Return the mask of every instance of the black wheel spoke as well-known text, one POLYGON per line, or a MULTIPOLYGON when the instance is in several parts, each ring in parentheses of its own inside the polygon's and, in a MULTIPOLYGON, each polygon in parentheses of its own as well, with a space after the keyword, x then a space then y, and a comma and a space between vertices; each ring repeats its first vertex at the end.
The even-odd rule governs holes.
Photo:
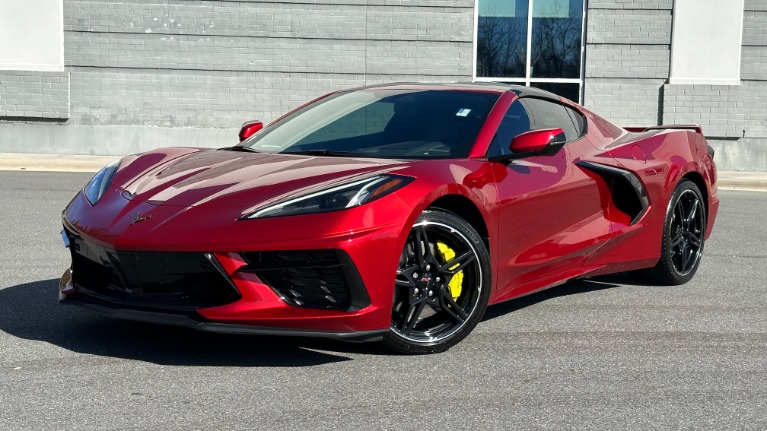
POLYGON ((406 335, 410 335, 413 328, 417 323, 420 316, 426 304, 425 300, 421 299, 413 302, 410 306, 401 326, 400 325, 400 330, 406 335))
POLYGON ((692 203, 692 208, 690 209, 688 217, 687 216, 686 221, 688 225, 693 222, 694 219, 699 205, 699 202, 696 198, 692 203))
POLYGON ((414 245, 414 249, 419 267, 423 267, 430 261, 431 255, 431 250, 426 231, 423 226, 415 226, 413 229, 414 245))
POLYGON ((413 273, 418 270, 418 266, 410 266, 412 267, 398 269, 396 274, 395 283, 398 286, 409 287, 407 288, 415 287, 415 283, 413 279, 413 273))
POLYGON ((676 214, 675 217, 678 225, 683 225, 684 219, 685 221, 683 210, 683 204, 680 200, 677 204, 674 210, 676 214))
POLYGON ((682 235, 678 235, 672 240, 671 244, 671 248, 673 249, 679 246, 684 240, 684 236, 682 235))
POLYGON ((695 249, 690 248, 689 254, 688 261, 687 271, 691 270, 693 266, 697 260, 696 256, 697 252, 695 249))
POLYGON ((470 251, 465 253, 460 256, 453 259, 441 266, 438 270, 438 272, 453 275, 460 271, 468 265, 476 260, 476 257, 473 252, 470 251), (458 267, 454 268, 456 265, 460 265, 458 267))
POLYGON ((464 310, 456 303, 449 292, 443 289, 441 292, 441 300, 440 302, 442 310, 443 310, 456 320, 461 323, 465 321, 468 317, 464 310))
POLYGON ((405 278, 397 277, 395 280, 395 285, 399 286, 404 287, 410 288, 415 286, 415 284, 412 280, 405 278))
POLYGON ((688 236, 690 244, 697 248, 700 247, 701 243, 699 236, 692 232, 688 232, 688 236))

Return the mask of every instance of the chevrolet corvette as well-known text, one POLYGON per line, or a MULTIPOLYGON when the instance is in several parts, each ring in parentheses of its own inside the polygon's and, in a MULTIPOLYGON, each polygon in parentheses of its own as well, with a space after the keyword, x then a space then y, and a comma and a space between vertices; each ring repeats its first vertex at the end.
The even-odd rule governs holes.
POLYGON ((127 156, 101 169, 64 209, 62 238, 72 259, 59 284, 59 300, 117 318, 182 326, 214 332, 325 337, 356 341, 381 341, 396 351, 415 354, 445 351, 466 337, 480 321, 487 307, 575 279, 625 271, 660 284, 677 285, 690 281, 700 265, 705 240, 710 236, 719 205, 713 151, 696 124, 622 128, 575 103, 539 89, 491 83, 462 84, 391 84, 334 92, 310 102, 265 126, 256 120, 243 124, 238 145, 217 149, 174 147, 127 156))

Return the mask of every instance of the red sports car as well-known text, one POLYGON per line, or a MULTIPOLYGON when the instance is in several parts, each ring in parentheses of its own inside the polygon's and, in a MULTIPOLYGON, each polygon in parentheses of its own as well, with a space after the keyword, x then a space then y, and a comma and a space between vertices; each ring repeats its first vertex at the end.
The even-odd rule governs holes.
POLYGON ((576 278, 631 270, 665 284, 683 284, 694 276, 718 209, 713 152, 697 126, 668 126, 624 129, 567 100, 534 88, 493 84, 392 84, 331 93, 307 104, 262 128, 258 121, 244 124, 239 145, 222 149, 169 148, 128 156, 100 170, 63 212, 63 237, 73 261, 60 282, 60 301, 126 319, 186 326, 205 331, 329 337, 350 340, 379 340, 399 351, 415 354, 444 351, 471 333, 488 305, 515 298, 576 278))

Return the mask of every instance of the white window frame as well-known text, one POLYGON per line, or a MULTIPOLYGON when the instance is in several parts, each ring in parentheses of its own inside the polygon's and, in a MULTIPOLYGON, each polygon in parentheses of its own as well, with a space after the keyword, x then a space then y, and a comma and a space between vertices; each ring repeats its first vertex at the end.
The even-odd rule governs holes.
POLYGON ((587 0, 583 1, 582 21, 581 26, 580 69, 580 78, 535 78, 531 77, 531 73, 533 10, 535 0, 528 0, 528 13, 526 51, 526 76, 522 77, 477 77, 477 68, 478 34, 479 12, 479 4, 480 0, 475 0, 474 12, 473 55, 472 82, 498 82, 522 84, 529 86, 533 83, 556 83, 579 84, 579 98, 576 102, 580 103, 583 99, 583 84, 584 68, 585 46, 585 33, 587 4, 587 0))

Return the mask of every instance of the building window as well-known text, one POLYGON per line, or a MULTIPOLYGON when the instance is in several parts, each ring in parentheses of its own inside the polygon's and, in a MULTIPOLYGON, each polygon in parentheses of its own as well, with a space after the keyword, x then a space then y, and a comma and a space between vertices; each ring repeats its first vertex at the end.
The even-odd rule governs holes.
POLYGON ((476 0, 475 16, 476 30, 474 79, 478 81, 499 81, 536 87, 553 92, 576 102, 580 101, 582 77, 584 0, 476 0))

